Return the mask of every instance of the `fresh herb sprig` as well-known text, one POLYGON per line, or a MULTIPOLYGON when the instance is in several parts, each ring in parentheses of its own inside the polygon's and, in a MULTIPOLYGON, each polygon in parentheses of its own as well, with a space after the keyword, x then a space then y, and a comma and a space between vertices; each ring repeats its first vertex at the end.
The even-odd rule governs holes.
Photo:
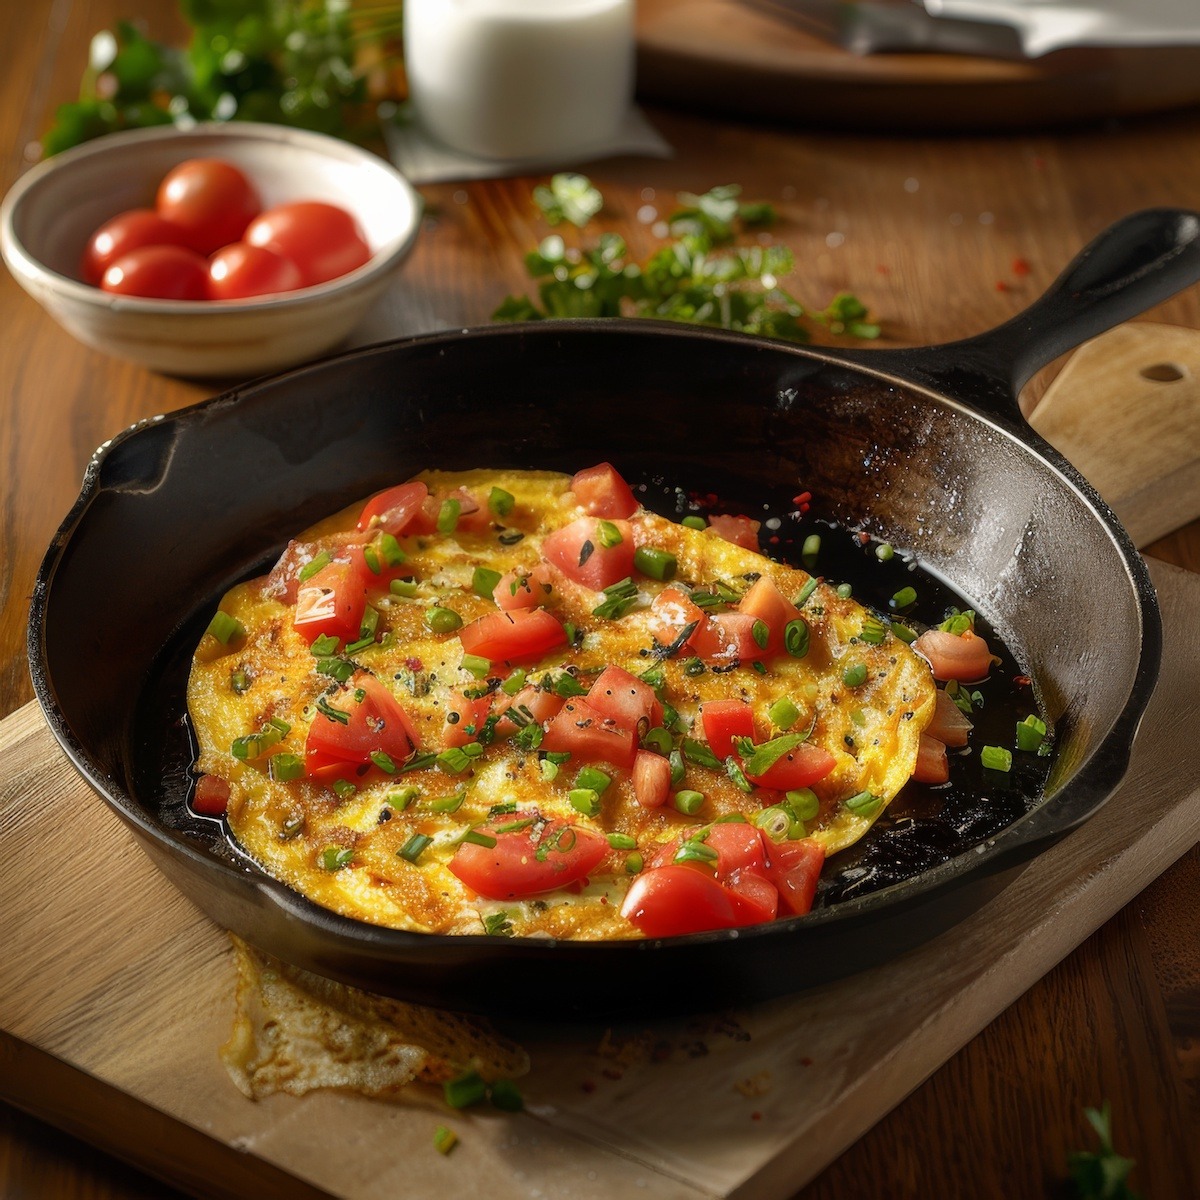
POLYGON ((1099 1146, 1097 1151, 1073 1151, 1068 1158, 1068 1168, 1080 1200, 1139 1200, 1138 1194, 1130 1189, 1126 1181, 1135 1164, 1134 1160, 1119 1155, 1112 1146, 1111 1105, 1107 1101, 1100 1110, 1088 1108, 1084 1110, 1085 1117, 1097 1135, 1099 1146))
MULTIPOLYGON (((511 295, 491 314, 496 321, 536 320, 544 318, 633 316, 673 320, 796 341, 810 341, 814 327, 865 339, 878 337, 880 330, 861 301, 850 293, 838 293, 823 310, 807 307, 778 282, 795 269, 794 252, 782 245, 731 245, 743 228, 770 223, 775 215, 770 205, 741 203, 737 186, 727 184, 701 196, 680 195, 684 205, 669 220, 674 237, 641 264, 631 260, 625 239, 611 232, 602 233, 591 246, 571 249, 557 233, 546 237, 525 259, 527 273, 538 282, 537 301, 526 295, 511 295)), ((585 176, 555 176, 537 201, 553 224, 567 218, 583 228, 585 210, 602 208, 604 199, 585 176), (574 206, 570 217, 561 197, 586 197, 586 204, 574 206)))

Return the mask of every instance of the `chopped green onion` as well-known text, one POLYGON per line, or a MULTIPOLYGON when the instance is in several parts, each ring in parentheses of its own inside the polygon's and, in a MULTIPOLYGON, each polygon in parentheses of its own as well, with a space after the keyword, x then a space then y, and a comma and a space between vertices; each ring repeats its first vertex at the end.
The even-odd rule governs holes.
POLYGON ((697 657, 693 656, 683 661, 682 665, 684 673, 690 677, 695 677, 704 674, 706 670, 705 664, 697 657))
POLYGON ((328 551, 323 550, 318 554, 298 572, 298 581, 306 582, 333 561, 328 551))
POLYGON ((682 518, 681 523, 684 526, 692 529, 703 530, 707 528, 707 522, 703 517, 696 515, 687 515, 682 518))
POLYGON ((629 576, 604 589, 605 600, 593 610, 592 615, 615 620, 625 615, 638 602, 639 596, 638 589, 629 576))
POLYGON ((369 756, 372 763, 382 771, 388 774, 395 774, 397 768, 393 759, 386 752, 380 751, 374 751, 369 756))
POLYGON ((497 516, 503 518, 510 514, 515 504, 515 497, 507 491, 498 487, 493 487, 489 493, 488 506, 489 510, 497 516))
POLYGON ((806 537, 802 547, 802 560, 807 568, 815 566, 821 545, 821 538, 819 534, 811 534, 806 537))
POLYGON ((268 761, 269 778, 278 782, 290 782, 302 776, 305 772, 305 761, 299 756, 285 751, 270 757, 268 761))
POLYGON ((640 873, 644 866, 644 860, 643 855, 636 851, 629 854, 626 858, 624 866, 626 873, 631 875, 640 873))
POLYGON ((707 800, 704 793, 692 790, 680 790, 674 794, 674 805, 677 810, 687 815, 693 815, 701 809, 707 800))
POLYGON ((435 1149, 442 1155, 448 1155, 458 1143, 458 1136, 454 1131, 443 1125, 438 1125, 435 1130, 433 1140, 435 1149))
POLYGON ((539 767, 542 778, 547 782, 551 782, 557 779, 560 770, 559 766, 548 759, 544 758, 540 760, 539 767))
POLYGON ((493 1107, 506 1112, 517 1112, 522 1110, 524 1106, 523 1097, 518 1087, 512 1080, 504 1079, 499 1079, 492 1084, 489 1091, 489 1098, 493 1107))
POLYGON ((242 637, 246 632, 245 628, 240 621, 221 610, 217 610, 209 624, 206 632, 211 635, 219 642, 224 645, 228 645, 233 639, 242 637))
POLYGON ((425 850, 431 843, 433 839, 426 835, 418 833, 411 836, 397 853, 398 856, 415 865, 425 850))
POLYGON ((799 710, 789 697, 785 696, 777 700, 768 710, 767 714, 768 718, 775 727, 784 730, 790 729, 799 718, 800 714, 799 710))
POLYGON ((647 731, 642 740, 643 747, 664 756, 669 755, 672 747, 672 741, 671 736, 665 728, 655 727, 647 731))
POLYGON ((1012 763, 1012 754, 1007 748, 992 746, 984 746, 981 751, 981 763, 984 768, 1001 772, 1010 772, 1012 763))
POLYGON ((811 577, 802 587, 800 591, 793 600, 794 607, 800 608, 804 605, 814 592, 818 585, 818 581, 815 577, 811 577))
POLYGON ((328 846, 322 852, 319 859, 321 867, 325 870, 331 872, 338 870, 346 866, 352 861, 354 854, 353 849, 334 846, 328 846))
POLYGON ((681 745, 683 753, 689 762, 718 771, 723 770, 723 763, 708 746, 691 738, 683 737, 681 745))
POLYGON ((602 519, 597 522, 597 534, 601 545, 605 548, 613 548, 623 542, 623 537, 618 527, 609 520, 602 519))
POLYGON ((572 807, 585 816, 594 817, 600 814, 601 808, 600 797, 594 789, 586 788, 576 788, 568 791, 568 800, 572 807))
POLYGON ((230 686, 234 693, 240 695, 244 694, 251 687, 251 679, 247 671, 242 668, 238 668, 231 673, 230 680, 230 686))
POLYGON ((678 561, 674 554, 656 547, 641 546, 634 553, 634 565, 637 570, 651 578, 662 581, 673 579, 677 573, 678 561))
POLYGON ((616 850, 632 850, 637 848, 637 839, 627 834, 616 832, 606 834, 610 847, 616 850))
POLYGON ((947 617, 938 627, 940 630, 960 636, 974 627, 976 613, 972 610, 967 610, 960 612, 955 608, 951 608, 947 617))
POLYGON ((876 546, 875 550, 875 554, 878 560, 882 562, 890 561, 894 556, 894 549, 890 543, 883 542, 876 546))
POLYGON ((820 807, 820 800, 815 792, 807 788, 789 790, 786 794, 786 798, 791 809, 797 819, 801 821, 811 821, 818 815, 820 807))
POLYGON ((770 639, 770 629, 766 622, 760 619, 754 621, 751 629, 753 640, 760 649, 765 649, 770 639))
POLYGON ((489 849, 496 847, 497 839, 491 835, 483 833, 477 830, 471 829, 461 836, 460 842, 468 843, 480 846, 489 849))
POLYGON ((472 756, 468 755, 463 747, 449 747, 436 755, 436 764, 445 774, 460 774, 471 766, 472 756))
POLYGON ((466 653, 460 661, 460 667, 465 670, 475 678, 481 680, 487 677, 491 667, 490 661, 482 657, 466 653))
POLYGON ((434 605, 425 612, 425 621, 430 630, 437 634, 446 634, 451 633, 461 628, 463 622, 458 613, 451 609, 434 605))
POLYGON ((536 818, 531 816, 519 818, 513 821, 494 826, 496 834, 504 834, 519 831, 528 828, 534 824, 536 818))
POLYGON ((862 709, 856 708, 850 712, 850 718, 853 723, 860 728, 866 727, 866 717, 862 709))
POLYGON ((362 551, 364 560, 369 570, 375 575, 380 575, 382 572, 382 566, 378 555, 375 549, 368 545, 363 547, 362 551))
POLYGON ((809 650, 810 642, 809 627, 803 618, 795 618, 787 623, 784 630, 784 644, 787 652, 791 657, 801 658, 806 656, 809 650))
POLYGON ((349 714, 343 710, 333 707, 328 701, 325 696, 321 696, 318 700, 316 705, 317 711, 330 720, 347 726, 349 722, 349 714))
POLYGON ((775 842, 781 842, 787 839, 794 820, 792 812, 788 809, 780 805, 774 805, 764 809, 755 815, 753 819, 753 824, 764 832, 775 842))
POLYGON ((505 910, 500 912, 492 913, 482 918, 483 927, 486 935, 495 936, 513 936, 513 928, 509 916, 505 910))
POLYGON ((907 644, 912 644, 917 638, 917 632, 901 622, 892 621, 890 625, 891 630, 896 637, 907 644))
POLYGON ((917 596, 916 590, 911 586, 906 586, 895 593, 892 597, 890 603, 890 607, 899 610, 905 609, 915 603, 917 596))
POLYGON ((873 615, 868 615, 858 636, 866 644, 879 645, 885 640, 888 630, 888 626, 873 615))
POLYGON ((525 668, 517 668, 503 683, 500 688, 506 695, 515 696, 525 685, 527 674, 525 668))
POLYGON ((866 665, 862 663, 857 663, 845 668, 842 676, 843 682, 847 687, 856 688, 865 683, 868 674, 866 665))
POLYGON ((389 585, 389 589, 392 594, 404 598, 412 598, 416 596, 418 588, 417 582, 412 579, 393 579, 389 585))
POLYGON ((332 789, 340 800, 345 800, 356 793, 357 787, 354 783, 343 779, 335 779, 331 785, 332 789))
POLYGON ((1016 742, 1019 750, 1029 752, 1035 752, 1039 750, 1045 740, 1047 728, 1044 722, 1032 713, 1016 725, 1016 742))
POLYGON ((436 765, 437 753, 429 752, 415 752, 407 759, 401 768, 401 774, 416 770, 423 770, 436 765))
POLYGON ((286 722, 277 718, 270 718, 258 732, 235 739, 231 746, 230 751, 235 758, 245 761, 259 757, 283 739, 290 732, 291 726, 286 722))
POLYGON ((839 598, 846 599, 851 599, 853 590, 852 587, 848 582, 837 585, 836 592, 839 598))
POLYGON ((668 756, 671 769, 671 773, 670 782, 672 787, 676 787, 684 780, 685 774, 685 767, 683 755, 679 749, 673 749, 668 756))
POLYGON ((707 864, 715 863, 719 856, 717 850, 696 839, 688 839, 683 841, 674 856, 673 861, 678 864, 693 862, 707 864))
POLYGON ((453 1108, 460 1109, 483 1102, 486 1097, 487 1085, 477 1071, 471 1070, 455 1078, 447 1081, 443 1085, 445 1103, 453 1108))
POLYGON ((561 751, 545 752, 544 757, 556 765, 561 766, 570 760, 571 756, 571 752, 561 751))
POLYGON ((761 777, 777 762, 783 758, 804 741, 805 737, 799 734, 786 734, 755 746, 752 753, 745 757, 744 766, 745 774, 750 777, 761 777))
POLYGON ((386 802, 397 811, 405 811, 420 795, 419 789, 413 786, 409 786, 402 789, 387 793, 386 802))
POLYGON ((589 789, 601 795, 610 785, 612 780, 608 774, 596 768, 589 766, 585 766, 576 774, 575 787, 582 789, 589 789))
POLYGON ((883 802, 882 797, 878 797, 867 791, 863 791, 844 800, 843 804, 845 808, 859 816, 866 817, 873 816, 881 807, 883 802))
POLYGON ((453 498, 447 498, 441 504, 436 521, 436 527, 438 532, 444 535, 451 534, 456 530, 462 507, 461 502, 453 498))
POLYGON ((484 599, 492 599, 496 587, 502 579, 501 573, 492 569, 482 566, 477 566, 474 570, 472 580, 472 589, 474 593, 484 599))
POLYGON ((666 683, 665 674, 661 665, 657 664, 648 668, 639 675, 640 679, 648 684, 658 693, 665 687, 666 683))
POLYGON ((398 567, 406 562, 407 556, 396 538, 388 532, 382 532, 378 544, 378 552, 384 563, 390 568, 398 567))

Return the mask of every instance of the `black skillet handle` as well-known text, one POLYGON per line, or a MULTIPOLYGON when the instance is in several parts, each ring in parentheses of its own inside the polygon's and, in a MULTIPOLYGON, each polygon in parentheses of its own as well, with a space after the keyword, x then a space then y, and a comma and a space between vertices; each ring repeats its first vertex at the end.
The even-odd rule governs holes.
POLYGON ((1021 389, 1038 370, 1066 351, 1165 300, 1200 279, 1200 214, 1189 210, 1161 208, 1141 211, 1116 222, 1087 245, 1036 302, 1003 325, 968 339, 921 349, 850 352, 855 362, 899 375, 964 401, 987 415, 1023 423, 1017 401, 1021 389))

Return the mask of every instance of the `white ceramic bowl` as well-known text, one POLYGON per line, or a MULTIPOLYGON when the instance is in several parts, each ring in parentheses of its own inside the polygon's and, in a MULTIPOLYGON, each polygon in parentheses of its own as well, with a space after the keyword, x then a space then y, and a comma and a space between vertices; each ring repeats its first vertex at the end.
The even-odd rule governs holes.
POLYGON ((320 356, 342 342, 384 290, 415 239, 421 216, 421 199, 404 177, 374 153, 324 135, 277 126, 241 122, 202 125, 187 130, 163 127, 113 134, 62 153, 31 169, 13 186, 0 207, 0 254, 19 283, 68 331, 89 346, 167 373, 203 377, 234 376, 269 372, 320 356), (174 165, 194 157, 220 157, 237 165, 259 189, 264 208, 288 201, 319 200, 337 204, 354 214, 373 253, 368 264, 324 284, 266 298, 221 302, 184 302, 113 295, 81 282, 77 268, 88 237, 106 220, 127 208, 152 207, 158 183, 174 165))

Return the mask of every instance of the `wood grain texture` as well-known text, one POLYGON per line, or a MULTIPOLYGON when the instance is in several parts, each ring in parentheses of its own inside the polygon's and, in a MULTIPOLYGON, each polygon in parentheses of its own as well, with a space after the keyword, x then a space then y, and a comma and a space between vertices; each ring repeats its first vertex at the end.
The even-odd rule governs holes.
MULTIPOLYGON (((511 1029, 530 1050, 533 1069, 522 1085, 529 1109, 519 1117, 454 1114, 463 1138, 453 1177, 499 1198, 528 1194, 523 1180, 492 1180, 487 1163, 519 1158, 513 1147, 537 1147, 526 1176, 547 1196, 601 1197, 634 1186, 644 1195, 781 1200, 817 1172, 1200 836, 1200 764, 1183 755, 1166 718, 1200 719, 1192 680, 1200 669, 1200 646, 1191 634, 1200 608, 1200 579, 1156 563, 1166 629, 1166 668, 1136 746, 1128 780, 1100 814, 1034 862, 1008 891, 949 933, 891 963, 801 995, 707 1018, 553 1030, 529 1021, 511 1029)), ((41 1087, 42 1111, 65 1105, 75 1126, 85 1111, 102 1140, 125 1125, 103 1100, 106 1085, 121 1105, 140 1104, 171 1120, 148 1148, 153 1169, 197 1194, 238 1195, 252 1182, 261 1195, 287 1194, 285 1170, 302 1185, 354 1200, 383 1200, 397 1185, 396 1161, 418 1194, 440 1194, 447 1167, 429 1147, 433 1122, 448 1119, 419 1087, 399 1106, 327 1094, 251 1104, 233 1089, 214 1052, 230 1026, 233 984, 227 940, 155 871, 111 813, 93 811, 89 840, 75 839, 56 814, 95 805, 52 741, 36 710, 27 706, 0 727, 0 838, 14 853, 0 886, 0 906, 12 916, 9 972, 0 987, 2 1031, 17 1044, 8 1079, 30 1077, 20 1051, 32 1047, 81 1072, 101 1104, 78 1104, 78 1087, 41 1087), (38 894, 37 882, 47 857, 76 882, 71 890, 38 894)), ((1189 1139, 1179 1082, 1150 1051, 1169 1034, 1163 1003, 1147 999, 1135 982, 1149 966, 1144 938, 1107 944, 1093 967, 1111 1000, 1083 1023, 1052 1021, 1049 1072, 1081 1043, 1115 1047, 1116 1060, 1098 1059, 1100 1081, 1115 1076, 1142 1112, 1160 1107, 1168 1117, 1152 1131, 1144 1181, 1155 1195, 1194 1166, 1171 1157, 1189 1139)), ((937 1164, 942 1185, 966 1195, 973 1163, 952 1157, 937 1164)), ((1030 1069, 999 1055, 997 1079, 1028 1079, 1030 1069)), ((1037 1178, 1012 1168, 1003 1183, 1031 1195, 1037 1178)))
MULTIPOLYGON (((1011 316, 1037 293, 1083 243, 1128 210, 1160 204, 1196 205, 1200 189, 1200 115, 1193 112, 1040 133, 915 137, 785 130, 656 110, 651 115, 678 151, 670 163, 623 159, 590 167, 610 203, 603 224, 625 233, 640 254, 655 244, 652 227, 638 216, 644 206, 667 212, 675 192, 736 180, 750 197, 776 200, 784 217, 775 235, 797 252, 796 293, 819 304, 841 286, 858 291, 881 318, 889 344, 925 343, 965 336, 1011 316)), ((1060 1194, 1065 1149, 1089 1143, 1079 1106, 1112 1099, 1119 1147, 1140 1161, 1135 1184, 1163 1150, 1160 1131, 1192 1130, 1154 1169, 1155 1200, 1194 1196, 1194 1178, 1182 1167, 1195 1152, 1198 936, 1174 939, 1194 912, 1200 860, 1196 851, 1040 982, 804 1191, 804 1197, 1060 1194), (1117 1042, 1117 1032, 1159 1007, 1167 1015, 1131 1060, 1117 1042), (1182 1079, 1182 1089, 1126 1087, 1132 1070, 1148 1080, 1182 1079), (1118 988, 1104 962, 1139 963, 1118 988), (1021 1165, 1023 1190, 1003 1186, 1015 1163, 1021 1165)), ((136 419, 202 399, 207 389, 142 371, 81 347, 64 334, 0 272, 0 660, 0 714, 11 712, 32 697, 24 657, 25 609, 43 547, 74 498, 86 459, 96 444, 136 419)), ((485 320, 505 293, 526 288, 521 255, 545 232, 528 200, 531 179, 424 189, 432 209, 414 255, 357 340, 364 341, 485 320)), ((0 5, 0 41, 9 51, 0 81, 0 187, 22 169, 26 145, 43 129, 53 107, 75 95, 90 34, 135 10, 158 36, 179 31, 174 0, 36 0, 0 5)), ((0 1105, 0 1195, 116 1200, 161 1194, 161 1190, 0 1105)), ((1149 546, 1150 553, 1200 572, 1200 524, 1149 546)), ((1146 315, 1152 321, 1200 329, 1200 291, 1195 288, 1146 315)), ((1054 364, 1026 392, 1034 404, 1061 364, 1054 364)), ((720 104, 722 90, 710 85, 705 96, 720 104)))

